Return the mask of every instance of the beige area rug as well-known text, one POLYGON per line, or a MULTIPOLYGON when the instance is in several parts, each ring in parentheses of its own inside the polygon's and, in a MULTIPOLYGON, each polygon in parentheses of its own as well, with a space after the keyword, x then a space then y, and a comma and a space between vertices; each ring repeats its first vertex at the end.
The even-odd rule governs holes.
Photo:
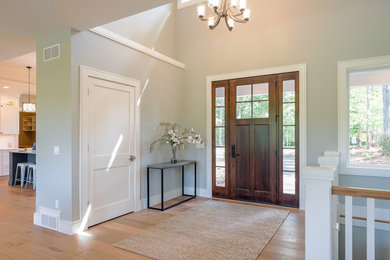
POLYGON ((167 260, 182 259, 210 259, 214 260, 223 259, 256 259, 288 215, 290 211, 265 207, 223 202, 210 200, 171 218, 138 234, 132 236, 114 245, 115 246, 141 255, 155 259, 167 260))

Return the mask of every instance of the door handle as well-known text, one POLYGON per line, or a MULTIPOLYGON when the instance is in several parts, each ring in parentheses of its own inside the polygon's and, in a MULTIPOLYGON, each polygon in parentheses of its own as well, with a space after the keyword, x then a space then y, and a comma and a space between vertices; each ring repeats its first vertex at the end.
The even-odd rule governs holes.
POLYGON ((135 155, 131 155, 129 159, 129 160, 133 162, 134 161, 136 160, 136 156, 135 155))
POLYGON ((232 145, 232 151, 231 149, 232 158, 235 158, 239 156, 241 154, 236 153, 236 146, 234 145, 232 145))

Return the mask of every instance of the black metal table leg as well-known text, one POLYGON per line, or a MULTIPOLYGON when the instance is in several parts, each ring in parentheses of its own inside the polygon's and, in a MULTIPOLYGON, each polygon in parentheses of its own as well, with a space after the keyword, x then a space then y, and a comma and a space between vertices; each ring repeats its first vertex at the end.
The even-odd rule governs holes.
POLYGON ((161 169, 161 211, 165 210, 164 209, 164 184, 163 173, 163 169, 161 169))
POLYGON ((196 198, 196 178, 197 180, 196 175, 196 161, 194 164, 194 195, 196 198))
POLYGON ((149 173, 150 169, 148 167, 147 169, 147 208, 150 208, 150 192, 149 177, 149 173))
POLYGON ((182 196, 184 196, 184 166, 182 166, 182 196))

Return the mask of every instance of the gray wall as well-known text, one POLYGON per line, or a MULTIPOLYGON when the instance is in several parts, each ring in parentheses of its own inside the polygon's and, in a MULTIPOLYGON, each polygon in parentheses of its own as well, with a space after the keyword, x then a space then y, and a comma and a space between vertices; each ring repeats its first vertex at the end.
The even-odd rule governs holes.
POLYGON ((62 213, 62 218, 66 220, 72 220, 72 141, 74 137, 72 134, 72 107, 75 103, 72 99, 71 68, 71 61, 70 57, 71 49, 71 30, 66 30, 37 41, 37 158, 37 185, 36 202, 37 210, 39 206, 55 209, 55 200, 59 200, 59 209, 62 213), (50 46, 57 43, 61 43, 61 58, 47 62, 43 62, 43 48, 50 46), (60 146, 60 155, 53 155, 53 146, 60 146))
MULTIPOLYGON (((243 25, 237 24, 233 32, 229 32, 223 23, 213 31, 209 31, 206 24, 199 21, 196 17, 196 7, 187 8, 179 11, 177 15, 177 58, 187 65, 185 82, 188 120, 194 128, 200 129, 206 135, 206 102, 205 81, 207 75, 211 75, 302 63, 307 63, 308 80, 307 107, 307 116, 308 165, 315 165, 318 156, 326 150, 337 150, 337 61, 362 58, 390 54, 390 36, 388 32, 388 11, 390 7, 390 1, 350 0, 342 1, 280 0, 272 1, 252 0, 247 2, 251 9, 252 19, 250 23, 243 25)), ((197 151, 201 173, 205 172, 206 151, 197 151)), ((206 174, 200 176, 200 186, 206 188, 206 174)))
MULTIPOLYGON (((252 16, 250 23, 243 25, 237 24, 233 32, 229 32, 223 23, 212 32, 207 28, 207 24, 200 22, 196 17, 196 7, 187 8, 179 11, 177 15, 177 58, 187 65, 185 80, 188 122, 195 128, 200 129, 204 136, 206 132, 206 76, 211 75, 303 63, 307 63, 307 151, 308 165, 317 165, 317 158, 326 150, 338 150, 337 85, 337 61, 380 56, 390 54, 390 34, 388 33, 390 2, 385 0, 349 0, 341 1, 335 0, 323 1, 301 0, 278 0, 274 1, 250 0, 248 4, 251 10, 252 16)), ((386 178, 341 176, 340 185, 390 189, 390 181, 386 178)), ((188 155, 196 157, 200 163, 199 183, 202 188, 206 188, 206 151, 195 150, 188 155)), ((358 236, 357 246, 355 246, 357 256, 364 247, 364 238, 358 236)), ((381 207, 388 207, 388 204, 378 202, 381 207)), ((355 204, 362 205, 363 201, 357 200, 355 204)), ((383 231, 378 238, 384 238, 383 231)))
MULTIPOLYGON (((142 89, 149 78, 149 83, 143 93, 140 104, 141 136, 141 156, 140 160, 141 168, 141 198, 146 199, 146 165, 170 160, 171 156, 170 151, 166 146, 162 153, 158 149, 153 153, 149 153, 149 145, 155 137, 155 131, 160 121, 166 121, 182 123, 185 116, 183 111, 185 107, 184 90, 184 71, 166 63, 153 58, 90 32, 74 32, 72 39, 72 84, 75 90, 73 99, 78 101, 79 71, 80 64, 86 66, 140 80, 142 89)), ((160 27, 149 28, 148 33, 138 38, 139 43, 151 46, 153 44, 157 50, 168 56, 173 56, 175 48, 175 5, 168 5, 149 11, 150 15, 158 14, 161 20, 159 24, 166 24, 160 27)), ((79 186, 77 164, 74 164, 73 175, 73 194, 77 194, 73 199, 73 220, 77 220, 79 216, 78 190, 79 186)), ((178 171, 173 171, 167 176, 165 189, 173 196, 177 196, 176 189, 180 187, 180 178, 174 178, 178 171)), ((131 24, 126 21, 119 22, 119 25, 111 24, 111 26, 128 26, 137 30, 147 21, 147 14, 133 16, 131 24)), ((156 174, 152 180, 151 196, 159 197, 159 175, 156 174)), ((78 119, 79 104, 73 108, 73 129, 75 136, 79 130, 78 119)), ((133 33, 130 28, 123 36, 130 37, 133 33)), ((74 151, 78 150, 78 141, 74 138, 74 151)), ((78 154, 74 153, 74 161, 78 159, 78 154)), ((168 195, 165 199, 171 198, 168 195)))

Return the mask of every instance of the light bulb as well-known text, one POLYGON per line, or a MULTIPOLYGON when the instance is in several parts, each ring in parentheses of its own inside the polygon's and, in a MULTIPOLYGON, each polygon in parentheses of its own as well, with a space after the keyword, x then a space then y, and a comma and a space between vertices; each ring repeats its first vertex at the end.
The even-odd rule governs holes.
POLYGON ((240 11, 244 11, 246 9, 247 1, 248 0, 240 0, 240 5, 239 3, 240 11))
POLYGON ((210 18, 208 20, 208 25, 210 29, 214 26, 215 22, 214 21, 214 17, 210 18))
POLYGON ((229 18, 228 21, 228 25, 230 32, 234 27, 234 21, 233 20, 229 18))
POLYGON ((215 8, 219 8, 220 4, 220 0, 214 0, 213 8, 214 7, 215 8))
POLYGON ((237 8, 237 0, 231 0, 230 2, 230 6, 233 8, 237 8))
POLYGON ((198 13, 198 17, 202 19, 203 17, 204 19, 206 8, 205 10, 205 5, 199 5, 197 9, 198 13))
POLYGON ((243 17, 245 21, 249 21, 250 17, 250 10, 248 9, 247 8, 244 12, 243 17))

